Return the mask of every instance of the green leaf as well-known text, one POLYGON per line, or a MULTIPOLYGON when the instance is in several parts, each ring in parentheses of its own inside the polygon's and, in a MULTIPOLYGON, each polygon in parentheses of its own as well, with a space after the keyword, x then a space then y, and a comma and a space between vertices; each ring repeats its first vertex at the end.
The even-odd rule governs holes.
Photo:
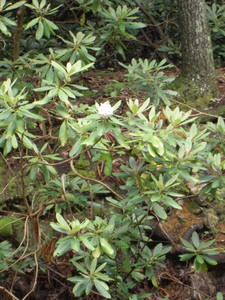
POLYGON ((148 144, 147 147, 149 153, 153 158, 156 157, 156 153, 150 144, 148 144))
POLYGON ((26 1, 18 1, 18 2, 9 6, 4 9, 4 11, 6 11, 18 8, 19 7, 26 3, 26 1))
POLYGON ((44 31, 44 27, 41 19, 39 19, 38 25, 35 36, 37 40, 40 40, 42 38, 44 31))
POLYGON ((74 261, 72 261, 72 262, 78 271, 79 271, 84 274, 88 275, 88 272, 87 271, 81 264, 74 261))
POLYGON ((4 120, 4 121, 13 114, 12 113, 10 110, 3 110, 0 114, 0 120, 4 120))
POLYGON ((95 258, 99 258, 101 254, 101 250, 100 247, 97 247, 92 253, 93 257, 95 258))
POLYGON ((21 139, 24 146, 28 149, 33 149, 33 143, 29 140, 31 139, 29 139, 24 135, 20 137, 22 138, 21 139))
POLYGON ((102 248, 108 255, 112 256, 114 253, 114 251, 112 247, 108 242, 106 239, 102 238, 100 238, 100 243, 102 248))
POLYGON ((199 144, 193 149, 192 148, 191 154, 193 155, 204 150, 207 144, 206 142, 203 142, 199 144))
POLYGON ((71 239, 71 249, 77 252, 81 251, 80 250, 80 243, 78 239, 79 238, 73 237, 71 239))
POLYGON ((92 251, 96 250, 95 249, 95 248, 88 239, 88 238, 82 236, 81 235, 79 239, 82 241, 86 248, 92 251))
POLYGON ((73 289, 73 293, 75 297, 79 297, 84 294, 87 285, 89 281, 90 280, 84 279, 83 280, 79 282, 75 285, 73 289))
POLYGON ((199 263, 197 259, 195 259, 194 262, 194 267, 197 272, 203 271, 204 272, 208 271, 207 270, 207 265, 205 263, 201 264, 199 263))
POLYGON ((178 209, 182 209, 182 207, 175 201, 170 197, 168 196, 163 196, 161 200, 164 204, 170 207, 172 207, 178 209))
POLYGON ((158 217, 165 220, 167 217, 166 211, 165 210, 162 206, 155 202, 151 204, 153 205, 152 206, 154 211, 158 217))
MULTIPOLYGON (((64 228, 60 225, 56 223, 52 222, 50 222, 50 226, 55 230, 61 233, 67 234, 68 232, 68 230, 64 228)), ((38 168, 33 167, 31 170, 31 171, 30 175, 32 180, 34 180, 36 177, 38 168)))
POLYGON ((96 269, 97 265, 97 260, 98 259, 94 258, 91 263, 90 268, 91 273, 94 273, 96 269))
POLYGON ((17 140, 16 135, 13 135, 12 138, 12 146, 15 150, 16 149, 18 148, 18 144, 17 140))
POLYGON ((162 250, 162 243, 158 243, 160 244, 156 245, 153 251, 153 256, 157 256, 161 254, 162 250))
POLYGON ((144 278, 145 280, 145 275, 143 273, 136 269, 137 270, 132 271, 131 276, 132 274, 132 276, 136 281, 143 282, 144 278))
POLYGON ((80 137, 73 146, 69 153, 70 158, 71 157, 77 155, 82 149, 81 143, 82 139, 80 137))
POLYGON ((61 146, 64 146, 66 143, 68 139, 68 131, 67 122, 66 120, 61 124, 59 132, 59 138, 61 142, 61 146))
POLYGON ((191 259, 191 258, 195 256, 195 254, 181 254, 183 255, 179 255, 180 259, 180 261, 187 261, 191 259))
POLYGON ((133 170, 137 170, 137 164, 134 158, 134 157, 131 156, 129 159, 129 162, 130 166, 133 170))
POLYGON ((52 33, 54 30, 58 30, 59 29, 57 25, 51 21, 47 19, 45 19, 45 22, 52 33))
POLYGON ((41 7, 39 5, 39 4, 38 0, 32 0, 32 4, 37 8, 41 7))
POLYGON ((34 26, 38 23, 40 18, 38 17, 32 20, 26 25, 25 30, 29 29, 29 28, 34 26))
POLYGON ((43 21, 43 25, 44 33, 43 31, 45 38, 46 36, 48 40, 49 39, 51 34, 51 31, 49 27, 47 22, 45 21, 48 19, 44 18, 43 21))
POLYGON ((56 218, 59 224, 64 228, 69 231, 71 230, 70 226, 68 224, 61 214, 57 213, 56 214, 56 218))
POLYGON ((0 10, 3 10, 4 6, 5 6, 6 0, 1 0, 0 3, 0 10))
MULTIPOLYGON (((126 141, 124 139, 123 135, 118 133, 117 131, 115 137, 115 138, 119 145, 124 148, 126 149, 130 149, 130 147, 126 141)), ((114 118, 112 118, 110 119, 114 120, 114 118)))
POLYGON ((196 258, 197 261, 201 264, 205 263, 204 262, 204 260, 202 256, 201 255, 197 255, 196 258))
POLYGON ((69 281, 74 283, 77 282, 81 282, 84 278, 81 276, 75 276, 67 278, 68 280, 69 281))
POLYGON ((179 175, 180 174, 178 174, 174 175, 171 179, 170 177, 170 181, 169 179, 165 184, 165 187, 168 187, 172 185, 177 179, 179 175))
POLYGON ((51 65, 57 70, 65 75, 66 75, 66 71, 63 67, 63 66, 58 63, 54 61, 51 61, 51 65))
POLYGON ((94 284, 96 288, 100 294, 102 296, 106 298, 107 299, 111 299, 111 295, 109 294, 107 290, 110 288, 104 283, 104 282, 97 279, 94 279, 94 284))
POLYGON ((180 238, 181 241, 184 246, 189 250, 192 249, 190 250, 195 251, 195 249, 193 245, 187 241, 182 238, 180 238))
POLYGON ((44 6, 46 5, 46 0, 42 0, 40 3, 40 7, 41 9, 45 7, 44 6))
POLYGON ((104 266, 105 267, 107 263, 106 262, 104 263, 97 268, 95 272, 95 273, 99 273, 103 268, 104 270, 104 266))
POLYGON ((106 176, 110 176, 112 172, 112 165, 113 157, 110 151, 109 153, 108 151, 107 156, 105 160, 104 169, 104 175, 106 176))
POLYGON ((62 242, 59 245, 54 252, 54 256, 61 256, 65 254, 67 252, 71 250, 71 239, 65 239, 63 240, 62 238, 62 242))
POLYGON ((217 292, 216 296, 216 300, 223 300, 224 298, 223 299, 223 294, 221 292, 217 292))
POLYGON ((160 200, 161 199, 161 195, 159 192, 154 194, 151 196, 151 202, 155 202, 160 200))
POLYGON ((193 232, 192 237, 192 241, 196 249, 198 249, 198 248, 200 245, 199 234, 198 236, 197 232, 193 232))
POLYGON ((215 255, 219 253, 218 249, 216 248, 208 248, 210 249, 205 249, 201 250, 201 253, 209 255, 215 255))
POLYGON ((67 104, 68 102, 68 96, 61 87, 58 91, 58 95, 61 101, 67 104))
POLYGON ((217 265, 218 264, 217 261, 205 255, 202 255, 203 258, 206 263, 212 265, 217 265))
POLYGON ((93 283, 90 279, 86 284, 85 294, 88 295, 89 295, 93 287, 93 283))
MULTIPOLYGON (((199 248, 197 249, 202 250, 209 248, 212 244, 216 243, 215 242, 214 238, 213 240, 211 240, 207 242, 202 242, 199 247, 199 248)), ((213 250, 215 250, 214 248, 213 250)))
POLYGON ((91 146, 95 144, 97 139, 99 138, 98 133, 95 131, 93 131, 89 136, 89 137, 82 142, 82 146, 83 145, 91 146))
POLYGON ((36 120, 43 121, 46 119, 41 116, 33 113, 25 109, 22 108, 21 107, 18 111, 21 116, 24 117, 30 118, 36 120))

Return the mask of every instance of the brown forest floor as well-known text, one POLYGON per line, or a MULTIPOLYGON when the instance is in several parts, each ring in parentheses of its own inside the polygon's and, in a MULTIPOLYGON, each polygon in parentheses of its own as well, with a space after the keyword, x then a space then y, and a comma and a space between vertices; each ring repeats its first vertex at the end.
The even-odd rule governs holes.
MULTIPOLYGON (((119 83, 122 83, 127 80, 124 77, 125 72, 124 69, 119 69, 116 71, 102 70, 98 70, 90 71, 85 74, 83 78, 85 87, 86 85, 92 91, 96 91, 96 94, 94 96, 86 97, 82 98, 81 102, 92 104, 96 101, 101 102, 110 99, 110 92, 115 91, 115 89, 119 83)), ((225 107, 225 66, 220 68, 216 69, 217 82, 219 91, 219 95, 215 101, 212 105, 213 110, 219 107, 225 107)), ((127 101, 130 98, 137 98, 140 100, 144 100, 146 93, 140 91, 132 92, 126 87, 120 91, 116 97, 112 97, 116 100, 120 100, 123 102, 127 101)), ((169 75, 176 77, 179 73, 175 70, 166 72, 169 75)))

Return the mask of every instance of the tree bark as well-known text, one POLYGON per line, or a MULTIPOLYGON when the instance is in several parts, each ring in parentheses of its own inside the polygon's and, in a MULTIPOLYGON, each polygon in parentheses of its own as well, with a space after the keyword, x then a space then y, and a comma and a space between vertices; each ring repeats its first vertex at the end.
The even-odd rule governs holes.
POLYGON ((16 26, 13 40, 13 61, 15 61, 19 58, 20 52, 21 37, 23 25, 23 21, 25 9, 25 5, 22 5, 18 10, 16 15, 17 17, 17 28, 16 26))
POLYGON ((194 93, 196 97, 200 97, 215 96, 217 93, 217 89, 215 71, 213 55, 210 35, 206 13, 206 5, 205 0, 177 0, 178 5, 180 22, 181 34, 182 62, 181 73, 180 78, 187 82, 190 90, 194 87, 194 93))

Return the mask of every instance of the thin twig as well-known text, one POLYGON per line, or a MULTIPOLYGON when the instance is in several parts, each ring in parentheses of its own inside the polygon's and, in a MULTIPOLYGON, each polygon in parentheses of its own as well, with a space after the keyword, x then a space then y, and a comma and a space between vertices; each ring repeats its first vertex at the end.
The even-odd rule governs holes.
POLYGON ((61 177, 62 188, 63 196, 64 199, 67 204, 69 211, 71 214, 72 216, 73 214, 70 203, 66 194, 65 185, 65 177, 64 173, 61 177))
MULTIPOLYGON (((6 261, 10 258, 12 257, 19 251, 23 244, 25 240, 27 235, 26 233, 27 229, 26 230, 27 226, 27 223, 29 219, 28 216, 25 221, 24 230, 24 234, 22 240, 19 245, 13 252, 14 253, 12 253, 3 260, 0 262, 2 263, 6 261)), ((4 272, 5 271, 14 265, 19 261, 20 261, 21 256, 19 259, 12 263, 12 264, 1 270, 0 269, 0 273, 4 272)))
POLYGON ((161 276, 160 274, 160 278, 161 278, 173 281, 192 290, 197 292, 203 295, 205 295, 203 296, 208 298, 206 299, 212 299, 210 300, 214 299, 204 292, 199 290, 198 289, 184 283, 179 280, 173 276, 167 276, 169 275, 165 272, 168 275, 166 276, 161 276))
POLYGON ((38 272, 38 265, 37 254, 35 251, 34 255, 35 267, 35 271, 34 280, 31 290, 21 299, 24 300, 33 292, 34 292, 37 284, 38 272))
POLYGON ((70 165, 71 169, 75 175, 76 175, 83 179, 88 181, 88 180, 99 184, 103 186, 118 198, 118 199, 123 200, 123 197, 121 196, 115 191, 106 184, 99 180, 93 178, 87 177, 84 176, 77 172, 74 167, 73 160, 70 160, 70 165))
POLYGON ((136 0, 133 1, 136 3, 136 4, 145 15, 152 23, 155 26, 160 38, 162 41, 163 45, 165 45, 166 44, 167 38, 163 32, 161 28, 158 24, 157 22, 152 15, 153 14, 151 14, 146 10, 144 6, 140 1, 136 0))
POLYGON ((90 205, 90 218, 92 222, 94 218, 93 203, 93 193, 89 180, 87 181, 89 188, 89 193, 91 202, 90 205))
MULTIPOLYGON (((197 109, 187 104, 174 99, 170 100, 171 101, 177 103, 186 107, 187 107, 193 111, 197 112, 199 116, 200 115, 203 115, 215 118, 218 118, 219 116, 204 112, 200 111, 197 109)), ((220 117, 223 118, 225 121, 225 118, 224 117, 220 117)))
POLYGON ((1 290, 7 294, 11 297, 12 297, 12 300, 21 300, 15 296, 9 291, 5 288, 1 286, 0 285, 0 290, 1 290))

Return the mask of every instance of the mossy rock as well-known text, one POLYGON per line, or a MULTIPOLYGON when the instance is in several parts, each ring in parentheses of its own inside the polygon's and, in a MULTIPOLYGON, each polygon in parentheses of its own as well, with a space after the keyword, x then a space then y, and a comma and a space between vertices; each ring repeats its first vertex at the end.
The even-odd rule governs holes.
POLYGON ((79 173, 83 176, 88 178, 92 178, 95 179, 96 177, 96 173, 94 171, 90 170, 79 170, 79 173))
POLYGON ((79 159, 75 164, 75 168, 80 169, 85 169, 89 167, 90 167, 90 161, 85 159, 79 159))
POLYGON ((12 222, 11 218, 3 218, 1 219, 0 220, 0 238, 5 237, 11 236, 13 233, 13 229, 12 222))
POLYGON ((1 208, 5 208, 6 204, 6 202, 13 202, 15 198, 20 198, 20 190, 18 186, 20 183, 20 177, 17 177, 15 181, 14 175, 12 175, 11 171, 9 171, 4 160, 0 157, 0 190, 3 191, 0 196, 0 206, 1 208), (6 187, 7 185, 7 189, 6 187))
MULTIPOLYGON (((9 237, 13 235, 15 236, 13 237, 17 240, 16 236, 17 234, 15 233, 21 233, 21 229, 23 226, 23 222, 15 217, 4 217, 0 219, 0 239, 9 237)), ((22 231, 23 233, 23 230, 22 231)))
POLYGON ((181 108, 185 110, 185 105, 187 105, 191 107, 203 110, 209 107, 213 102, 218 94, 218 90, 214 90, 211 92, 203 92, 199 86, 194 82, 187 78, 183 78, 182 76, 178 76, 168 87, 170 89, 178 92, 178 100, 182 103, 184 103, 184 107, 181 108))

